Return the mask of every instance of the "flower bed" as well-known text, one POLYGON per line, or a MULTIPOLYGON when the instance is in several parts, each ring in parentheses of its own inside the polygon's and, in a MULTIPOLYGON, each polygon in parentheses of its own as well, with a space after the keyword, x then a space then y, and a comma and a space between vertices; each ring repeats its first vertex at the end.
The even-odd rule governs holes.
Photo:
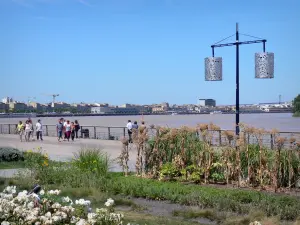
POLYGON ((74 201, 68 197, 60 196, 60 190, 39 191, 39 194, 34 193, 29 193, 25 190, 18 192, 16 186, 7 186, 0 195, 0 217, 1 225, 20 224, 33 224, 37 225, 44 224, 65 224, 88 225, 93 224, 118 225, 122 224, 123 217, 124 217, 122 213, 116 213, 114 210, 114 199, 108 199, 104 208, 96 209, 93 211, 90 207, 91 202, 88 200, 80 199, 74 201))

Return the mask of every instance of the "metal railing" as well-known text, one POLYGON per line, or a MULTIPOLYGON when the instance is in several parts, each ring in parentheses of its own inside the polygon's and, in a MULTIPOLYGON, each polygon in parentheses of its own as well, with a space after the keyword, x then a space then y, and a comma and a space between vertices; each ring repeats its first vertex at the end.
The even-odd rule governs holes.
MULTIPOLYGON (((106 140, 119 140, 123 137, 128 137, 127 127, 119 127, 109 126, 111 127, 103 126, 80 126, 80 130, 78 132, 78 137, 81 138, 99 139, 106 140)), ((212 144, 221 146, 229 143, 226 137, 223 132, 224 130, 214 131, 212 138, 212 144)), ((17 134, 17 124, 0 124, 0 134, 17 134)), ((275 142, 273 134, 266 133, 262 137, 262 144, 274 150, 274 144, 275 142)), ((43 125, 43 135, 48 136, 57 137, 56 125, 43 125)), ((300 141, 300 132, 279 132, 278 135, 284 137, 288 139, 293 137, 300 141)), ((253 135, 245 134, 245 138, 248 143, 253 144, 257 144, 258 142, 257 138, 253 135)), ((153 137, 156 133, 156 129, 149 128, 149 132, 148 133, 149 137, 153 137)), ((204 139, 199 132, 198 135, 199 139, 204 139)))

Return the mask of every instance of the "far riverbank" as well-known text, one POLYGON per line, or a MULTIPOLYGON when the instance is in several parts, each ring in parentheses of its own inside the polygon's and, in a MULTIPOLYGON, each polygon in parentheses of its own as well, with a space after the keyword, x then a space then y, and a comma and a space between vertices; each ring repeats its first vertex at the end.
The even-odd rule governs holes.
MULTIPOLYGON (((221 129, 233 130, 235 126, 235 114, 206 114, 184 115, 177 114, 179 115, 139 115, 117 116, 74 116, 70 117, 66 116, 63 117, 73 122, 76 118, 82 126, 95 126, 118 127, 125 127, 128 120, 137 121, 139 123, 143 120, 148 126, 152 124, 160 126, 176 127, 185 126, 195 126, 200 123, 209 123, 211 122, 221 127, 221 129)), ((240 119, 241 123, 248 124, 252 126, 269 130, 275 128, 283 132, 300 132, 300 117, 292 117, 292 113, 266 113, 264 114, 241 114, 240 119)), ((25 122, 26 118, 0 118, 0 124, 15 124, 21 120, 25 122)), ((45 117, 41 119, 43 124, 54 125, 57 123, 58 117, 45 117)), ((34 123, 40 118, 33 118, 34 123)))

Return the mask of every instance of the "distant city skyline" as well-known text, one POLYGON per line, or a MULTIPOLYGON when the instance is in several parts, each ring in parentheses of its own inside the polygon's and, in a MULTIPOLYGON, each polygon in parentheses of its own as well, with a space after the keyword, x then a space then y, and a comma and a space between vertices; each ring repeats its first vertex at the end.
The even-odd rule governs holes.
MULTIPOLYGON (((300 47, 296 44, 300 38, 300 34, 296 28, 300 26, 300 2, 295 0, 279 1, 274 0, 243 2, 233 0, 230 4, 226 1, 218 0, 213 2, 193 0, 187 1, 175 0, 61 0, 8 0, 0 2, 0 26, 3 31, 0 37, 0 76, 1 80, 0 97, 8 96, 20 101, 27 102, 29 97, 35 97, 37 102, 48 103, 52 101, 51 97, 41 93, 60 94, 56 101, 61 101, 70 103, 81 102, 92 103, 96 102, 120 105, 125 103, 136 104, 149 104, 165 102, 172 104, 197 104, 198 98, 216 99, 218 105, 235 105, 235 52, 233 48, 216 49, 215 55, 223 57, 223 82, 204 82, 204 58, 212 55, 210 46, 235 32, 235 23, 239 22, 240 33, 267 38, 267 51, 275 53, 275 78, 271 80, 259 80, 254 78, 254 53, 263 51, 261 45, 242 46, 240 54, 240 104, 253 104, 265 102, 278 102, 280 94, 282 102, 293 100, 300 92, 299 86, 300 80, 298 62, 300 47)), ((241 40, 251 40, 250 37, 241 36, 241 40)), ((234 41, 233 37, 227 41, 234 41)))

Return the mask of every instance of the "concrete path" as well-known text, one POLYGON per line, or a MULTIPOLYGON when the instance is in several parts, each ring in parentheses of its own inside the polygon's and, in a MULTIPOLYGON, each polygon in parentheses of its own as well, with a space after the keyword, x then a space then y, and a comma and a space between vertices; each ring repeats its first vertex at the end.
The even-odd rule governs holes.
MULTIPOLYGON (((61 141, 63 142, 58 142, 56 137, 44 137, 44 141, 20 142, 18 135, 12 135, 0 134, 0 147, 13 147, 23 151, 32 150, 36 149, 39 147, 49 155, 50 159, 60 161, 67 161, 72 159, 73 155, 81 149, 86 147, 95 148, 99 148, 105 152, 109 155, 111 160, 115 160, 119 155, 121 151, 122 145, 120 141, 107 140, 85 139, 77 139, 73 142, 61 141)), ((135 166, 136 150, 131 150, 130 153, 129 167, 132 172, 135 166)), ((121 167, 114 161, 112 165, 111 171, 121 171, 121 167)), ((133 147, 130 149, 134 149, 133 147)))
POLYGON ((19 169, 0 169, 0 177, 9 178, 13 177, 14 175, 18 173, 19 169))

